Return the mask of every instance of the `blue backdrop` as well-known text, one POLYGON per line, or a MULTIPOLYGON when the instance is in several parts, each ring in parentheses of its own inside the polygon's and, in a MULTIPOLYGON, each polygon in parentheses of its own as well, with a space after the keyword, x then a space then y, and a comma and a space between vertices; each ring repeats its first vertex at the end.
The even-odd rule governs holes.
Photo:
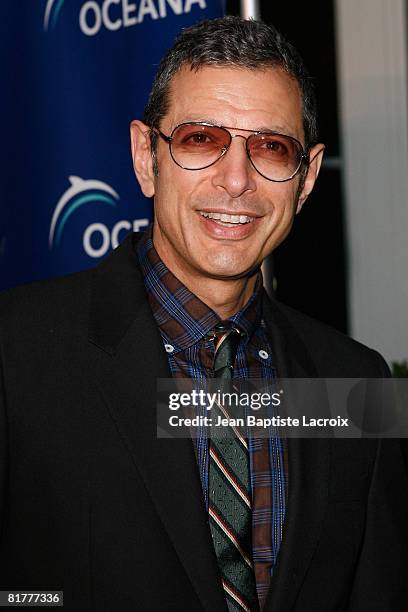
POLYGON ((223 0, 48 0, 29 2, 2 0, 0 9, 2 94, 0 104, 2 124, 1 137, 0 288, 67 273, 95 265, 132 229, 138 230, 147 225, 152 216, 152 203, 141 195, 133 173, 129 143, 129 122, 135 118, 141 118, 154 73, 160 59, 180 29, 202 19, 223 14, 223 0))

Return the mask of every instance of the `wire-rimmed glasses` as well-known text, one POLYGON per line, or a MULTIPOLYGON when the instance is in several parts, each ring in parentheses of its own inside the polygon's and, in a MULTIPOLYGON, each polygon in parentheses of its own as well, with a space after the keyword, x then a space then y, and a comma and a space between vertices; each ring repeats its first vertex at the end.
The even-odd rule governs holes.
POLYGON ((271 131, 256 131, 245 129, 219 126, 204 122, 187 122, 178 125, 173 129, 169 137, 156 127, 152 129, 169 144, 170 153, 175 163, 182 168, 188 170, 199 170, 207 168, 215 163, 227 153, 233 138, 240 137, 245 140, 246 152, 252 165, 258 173, 268 180, 278 182, 284 182, 293 179, 304 164, 308 165, 308 156, 300 142, 291 136, 271 131), (240 135, 232 135, 229 130, 236 130, 251 133, 247 137, 240 135))

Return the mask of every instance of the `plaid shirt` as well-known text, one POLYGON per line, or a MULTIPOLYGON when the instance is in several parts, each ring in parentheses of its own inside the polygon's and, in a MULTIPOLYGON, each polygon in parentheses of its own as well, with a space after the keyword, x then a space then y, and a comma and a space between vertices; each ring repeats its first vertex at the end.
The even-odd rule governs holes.
MULTIPOLYGON (((206 379, 213 376, 214 342, 206 336, 220 320, 217 314, 193 294, 172 274, 161 260, 154 247, 151 227, 139 242, 137 251, 151 308, 160 331, 168 358, 169 366, 173 377, 189 377, 204 385, 206 379)), ((248 442, 252 499, 252 551, 258 595, 261 607, 265 600, 281 543, 287 496, 287 448, 285 442, 277 436, 272 435, 268 438, 257 439, 249 437, 248 442)), ((260 378, 273 381, 275 377, 270 345, 262 319, 262 278, 259 272, 254 293, 244 308, 228 319, 245 333, 238 348, 234 369, 234 379, 260 378)), ((205 502, 208 509, 208 481, 209 449, 208 438, 203 430, 198 432, 195 448, 205 502)))

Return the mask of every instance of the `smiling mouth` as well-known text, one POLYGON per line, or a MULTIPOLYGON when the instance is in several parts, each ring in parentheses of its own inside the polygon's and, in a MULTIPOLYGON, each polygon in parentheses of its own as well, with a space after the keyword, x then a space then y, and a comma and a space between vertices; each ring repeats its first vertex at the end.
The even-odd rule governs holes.
POLYGON ((255 219, 255 217, 244 215, 231 215, 224 213, 212 213, 199 211, 201 216, 210 219, 214 221, 218 224, 226 226, 244 224, 252 223, 255 219))

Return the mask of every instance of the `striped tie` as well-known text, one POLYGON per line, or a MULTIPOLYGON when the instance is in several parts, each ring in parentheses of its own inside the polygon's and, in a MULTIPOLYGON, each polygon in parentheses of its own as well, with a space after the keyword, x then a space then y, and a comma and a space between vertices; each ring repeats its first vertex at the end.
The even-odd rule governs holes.
MULTIPOLYGON (((251 531, 252 519, 249 473, 249 459, 247 441, 236 428, 227 428, 223 431, 217 428, 217 433, 212 435, 210 443, 209 474, 209 523, 229 611, 255 611, 259 610, 252 559, 251 531)), ((214 377, 220 379, 220 388, 222 392, 230 389, 236 352, 240 341, 240 332, 228 322, 221 322, 214 330, 215 347, 214 366, 214 377)), ((229 416, 224 406, 219 405, 213 415, 213 421, 219 416, 229 416)))

